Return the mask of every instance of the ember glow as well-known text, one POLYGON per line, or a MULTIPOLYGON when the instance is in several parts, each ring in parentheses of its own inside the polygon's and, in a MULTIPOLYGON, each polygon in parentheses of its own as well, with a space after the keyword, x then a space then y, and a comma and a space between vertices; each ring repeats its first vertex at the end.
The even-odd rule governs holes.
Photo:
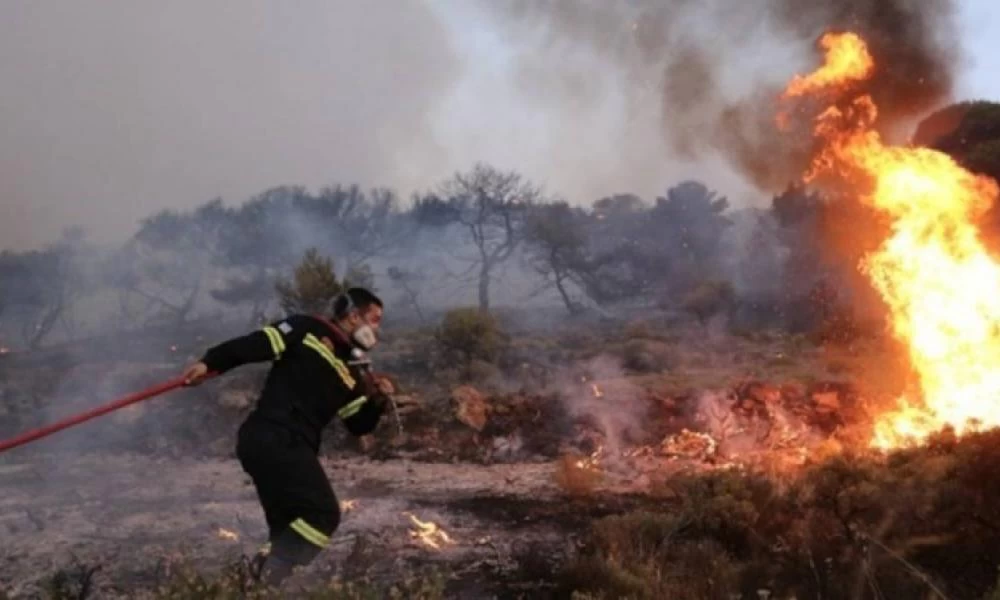
POLYGON ((219 526, 217 532, 218 537, 225 540, 235 541, 239 541, 239 534, 233 531, 220 527, 219 526))
POLYGON ((416 529, 411 529, 410 534, 411 538, 426 546, 436 550, 440 550, 443 543, 449 545, 456 543, 448 536, 448 534, 435 523, 421 520, 411 513, 406 513, 412 522, 416 527, 416 529))
MULTIPOLYGON (((947 425, 959 434, 1000 424, 1000 283, 1000 266, 988 255, 974 223, 989 209, 999 193, 996 181, 968 172, 947 155, 930 149, 888 145, 874 128, 878 108, 869 95, 858 95, 851 103, 828 107, 815 121, 815 134, 825 144, 806 179, 831 178, 857 188, 860 199, 891 219, 891 232, 878 249, 864 258, 859 266, 889 307, 891 332, 906 345, 919 387, 917 396, 899 398, 899 409, 878 418, 872 445, 885 449, 918 443, 947 425)), ((845 90, 849 83, 871 75, 874 63, 862 40, 853 34, 830 34, 820 40, 827 57, 823 66, 808 76, 795 78, 786 92, 786 98, 845 90)))
POLYGON ((358 500, 354 499, 350 499, 346 500, 340 501, 340 509, 342 513, 345 513, 356 509, 358 500))
POLYGON ((600 465, 600 459, 604 451, 603 445, 599 445, 596 450, 587 457, 576 461, 576 466, 581 469, 597 469, 600 465))

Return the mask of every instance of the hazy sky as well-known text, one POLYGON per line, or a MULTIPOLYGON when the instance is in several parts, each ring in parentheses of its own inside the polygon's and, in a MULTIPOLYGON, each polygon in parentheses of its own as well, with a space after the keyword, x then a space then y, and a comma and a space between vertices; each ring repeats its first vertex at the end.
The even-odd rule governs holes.
MULTIPOLYGON (((0 5, 0 122, 4 126, 0 150, 0 248, 22 248, 50 241, 67 225, 83 225, 96 240, 115 240, 132 233, 138 219, 162 208, 187 208, 218 196, 233 205, 273 185, 302 184, 311 188, 337 182, 395 186, 407 195, 413 188, 425 188, 480 159, 521 171, 574 201, 589 203, 603 194, 626 190, 649 196, 684 177, 703 177, 739 202, 752 196, 750 189, 716 162, 682 163, 663 154, 655 117, 626 109, 616 74, 595 67, 601 57, 562 56, 572 76, 559 81, 559 105, 550 97, 552 65, 524 69, 533 63, 466 0, 298 0, 294 2, 255 0, 4 0, 0 5)), ((1000 99, 1000 5, 994 0, 963 0, 962 20, 970 62, 963 71, 957 96, 1000 99)))

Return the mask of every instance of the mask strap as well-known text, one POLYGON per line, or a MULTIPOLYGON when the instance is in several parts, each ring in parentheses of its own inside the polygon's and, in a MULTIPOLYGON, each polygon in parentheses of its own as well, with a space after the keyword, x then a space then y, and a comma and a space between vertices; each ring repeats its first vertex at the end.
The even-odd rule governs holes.
POLYGON ((344 318, 353 311, 357 311, 357 307, 353 301, 350 294, 344 291, 334 302, 334 307, 342 303, 345 307, 339 313, 335 310, 335 317, 339 319, 344 318), (343 302, 340 299, 343 298, 343 302))

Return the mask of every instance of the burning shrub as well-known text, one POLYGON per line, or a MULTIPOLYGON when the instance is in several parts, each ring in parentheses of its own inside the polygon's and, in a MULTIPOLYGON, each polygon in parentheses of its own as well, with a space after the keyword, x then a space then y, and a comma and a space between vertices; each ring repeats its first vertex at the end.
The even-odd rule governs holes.
POLYGON ((459 364, 466 370, 475 361, 493 362, 497 360, 506 342, 506 337, 499 323, 491 314, 482 312, 475 307, 453 309, 447 312, 436 333, 436 339, 445 360, 459 364))

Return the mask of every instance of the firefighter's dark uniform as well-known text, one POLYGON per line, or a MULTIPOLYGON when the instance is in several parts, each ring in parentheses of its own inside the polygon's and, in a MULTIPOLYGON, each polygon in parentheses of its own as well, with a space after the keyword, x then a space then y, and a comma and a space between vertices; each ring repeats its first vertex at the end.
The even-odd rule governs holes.
POLYGON ((227 341, 209 349, 202 360, 210 371, 221 373, 244 364, 274 360, 256 407, 241 426, 238 437, 237 455, 244 469, 252 478, 269 527, 270 562, 306 564, 327 545, 340 520, 339 502, 318 460, 321 430, 338 416, 353 435, 365 435, 375 428, 385 408, 386 399, 368 386, 360 370, 350 364, 351 348, 332 332, 333 325, 322 319, 304 315, 294 315, 249 334, 227 341))

